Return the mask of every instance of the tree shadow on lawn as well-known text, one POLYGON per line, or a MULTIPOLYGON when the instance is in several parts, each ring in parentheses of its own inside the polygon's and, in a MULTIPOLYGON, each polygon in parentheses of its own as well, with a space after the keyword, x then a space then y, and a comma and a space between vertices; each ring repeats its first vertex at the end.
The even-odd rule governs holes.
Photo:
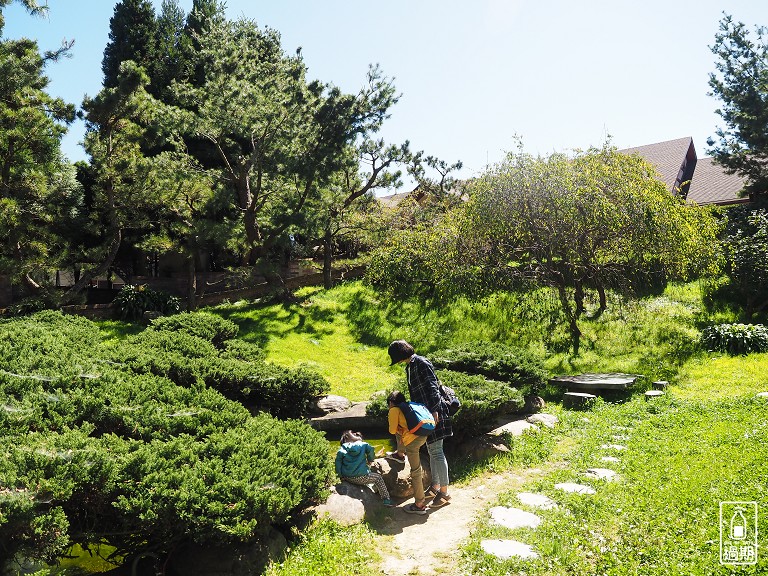
MULTIPOLYGON (((427 315, 430 309, 428 303, 412 300, 408 301, 400 300, 380 300, 374 299, 364 293, 358 292, 351 295, 346 304, 344 312, 353 337, 362 344, 373 347, 387 347, 393 339, 393 333, 397 332, 401 326, 424 326, 428 323, 433 324, 436 318, 429 319, 427 315)), ((441 332, 450 332, 454 329, 448 322, 442 320, 441 332)))
POLYGON ((281 339, 292 333, 302 333, 314 336, 333 335, 334 329, 326 325, 332 324, 336 313, 332 310, 322 308, 315 306, 303 306, 299 304, 286 304, 279 308, 272 306, 267 309, 253 313, 257 306, 251 306, 245 309, 224 309, 217 311, 220 316, 235 323, 239 329, 239 337, 243 340, 255 343, 262 347, 266 346, 271 339, 281 339))

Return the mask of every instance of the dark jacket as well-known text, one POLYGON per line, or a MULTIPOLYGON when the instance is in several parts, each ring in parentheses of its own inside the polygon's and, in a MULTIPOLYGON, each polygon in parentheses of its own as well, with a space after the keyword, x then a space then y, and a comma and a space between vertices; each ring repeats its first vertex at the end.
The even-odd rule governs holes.
POLYGON ((427 439, 428 444, 453 435, 450 416, 446 404, 442 402, 439 390, 439 381, 435 373, 434 368, 430 361, 420 355, 413 355, 410 360, 405 366, 406 375, 408 382, 410 401, 426 405, 430 411, 438 413, 438 420, 435 431, 427 439))

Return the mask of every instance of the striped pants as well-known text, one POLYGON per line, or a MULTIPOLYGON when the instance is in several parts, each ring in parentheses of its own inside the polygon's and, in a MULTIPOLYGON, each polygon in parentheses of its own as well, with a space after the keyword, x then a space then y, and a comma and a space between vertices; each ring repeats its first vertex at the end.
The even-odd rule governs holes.
POLYGON ((355 477, 343 477, 342 479, 356 485, 365 485, 374 484, 378 492, 382 499, 389 499, 390 497, 388 490, 381 474, 374 472, 370 472, 369 474, 355 477))

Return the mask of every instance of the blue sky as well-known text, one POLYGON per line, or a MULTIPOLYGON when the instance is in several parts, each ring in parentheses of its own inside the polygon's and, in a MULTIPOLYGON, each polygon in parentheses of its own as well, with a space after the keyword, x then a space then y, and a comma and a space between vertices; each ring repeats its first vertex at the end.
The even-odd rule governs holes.
MULTIPOLYGON (((349 93, 361 88, 369 64, 378 62, 402 95, 381 135, 394 144, 409 139, 413 148, 452 162, 460 159, 465 166, 460 175, 467 177, 477 174, 515 148, 515 135, 521 136, 526 152, 544 154, 601 144, 608 134, 619 149, 692 135, 699 157, 706 155, 706 140, 719 124, 716 99, 708 95, 708 74, 714 70, 714 57, 710 50, 723 10, 749 26, 768 25, 768 2, 757 0, 527 0, 390 0, 386 2, 327 0, 227 0, 229 18, 245 17, 280 31, 285 50, 292 53, 300 45, 311 78, 335 84, 349 93)), ((42 49, 55 49, 64 38, 75 40, 72 58, 49 66, 50 92, 78 105, 84 96, 98 93, 102 78, 100 65, 116 0, 47 0, 51 10, 47 19, 32 18, 15 4, 5 9, 6 24, 3 34, 10 39, 25 36, 37 39, 42 49)), ((71 160, 84 159, 81 125, 77 124, 64 139, 64 151, 71 160)), ((180 0, 179 4, 187 13, 193 0, 180 0)), ((153 0, 158 11, 162 0, 153 0)))

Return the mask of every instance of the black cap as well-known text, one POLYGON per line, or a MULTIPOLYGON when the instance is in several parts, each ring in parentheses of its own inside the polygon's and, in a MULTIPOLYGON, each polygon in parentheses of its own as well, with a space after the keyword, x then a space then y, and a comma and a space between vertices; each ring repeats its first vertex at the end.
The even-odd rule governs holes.
POLYGON ((390 366, 409 358, 414 354, 414 349, 406 340, 396 340, 391 343, 388 348, 388 353, 391 359, 391 363, 390 366))

